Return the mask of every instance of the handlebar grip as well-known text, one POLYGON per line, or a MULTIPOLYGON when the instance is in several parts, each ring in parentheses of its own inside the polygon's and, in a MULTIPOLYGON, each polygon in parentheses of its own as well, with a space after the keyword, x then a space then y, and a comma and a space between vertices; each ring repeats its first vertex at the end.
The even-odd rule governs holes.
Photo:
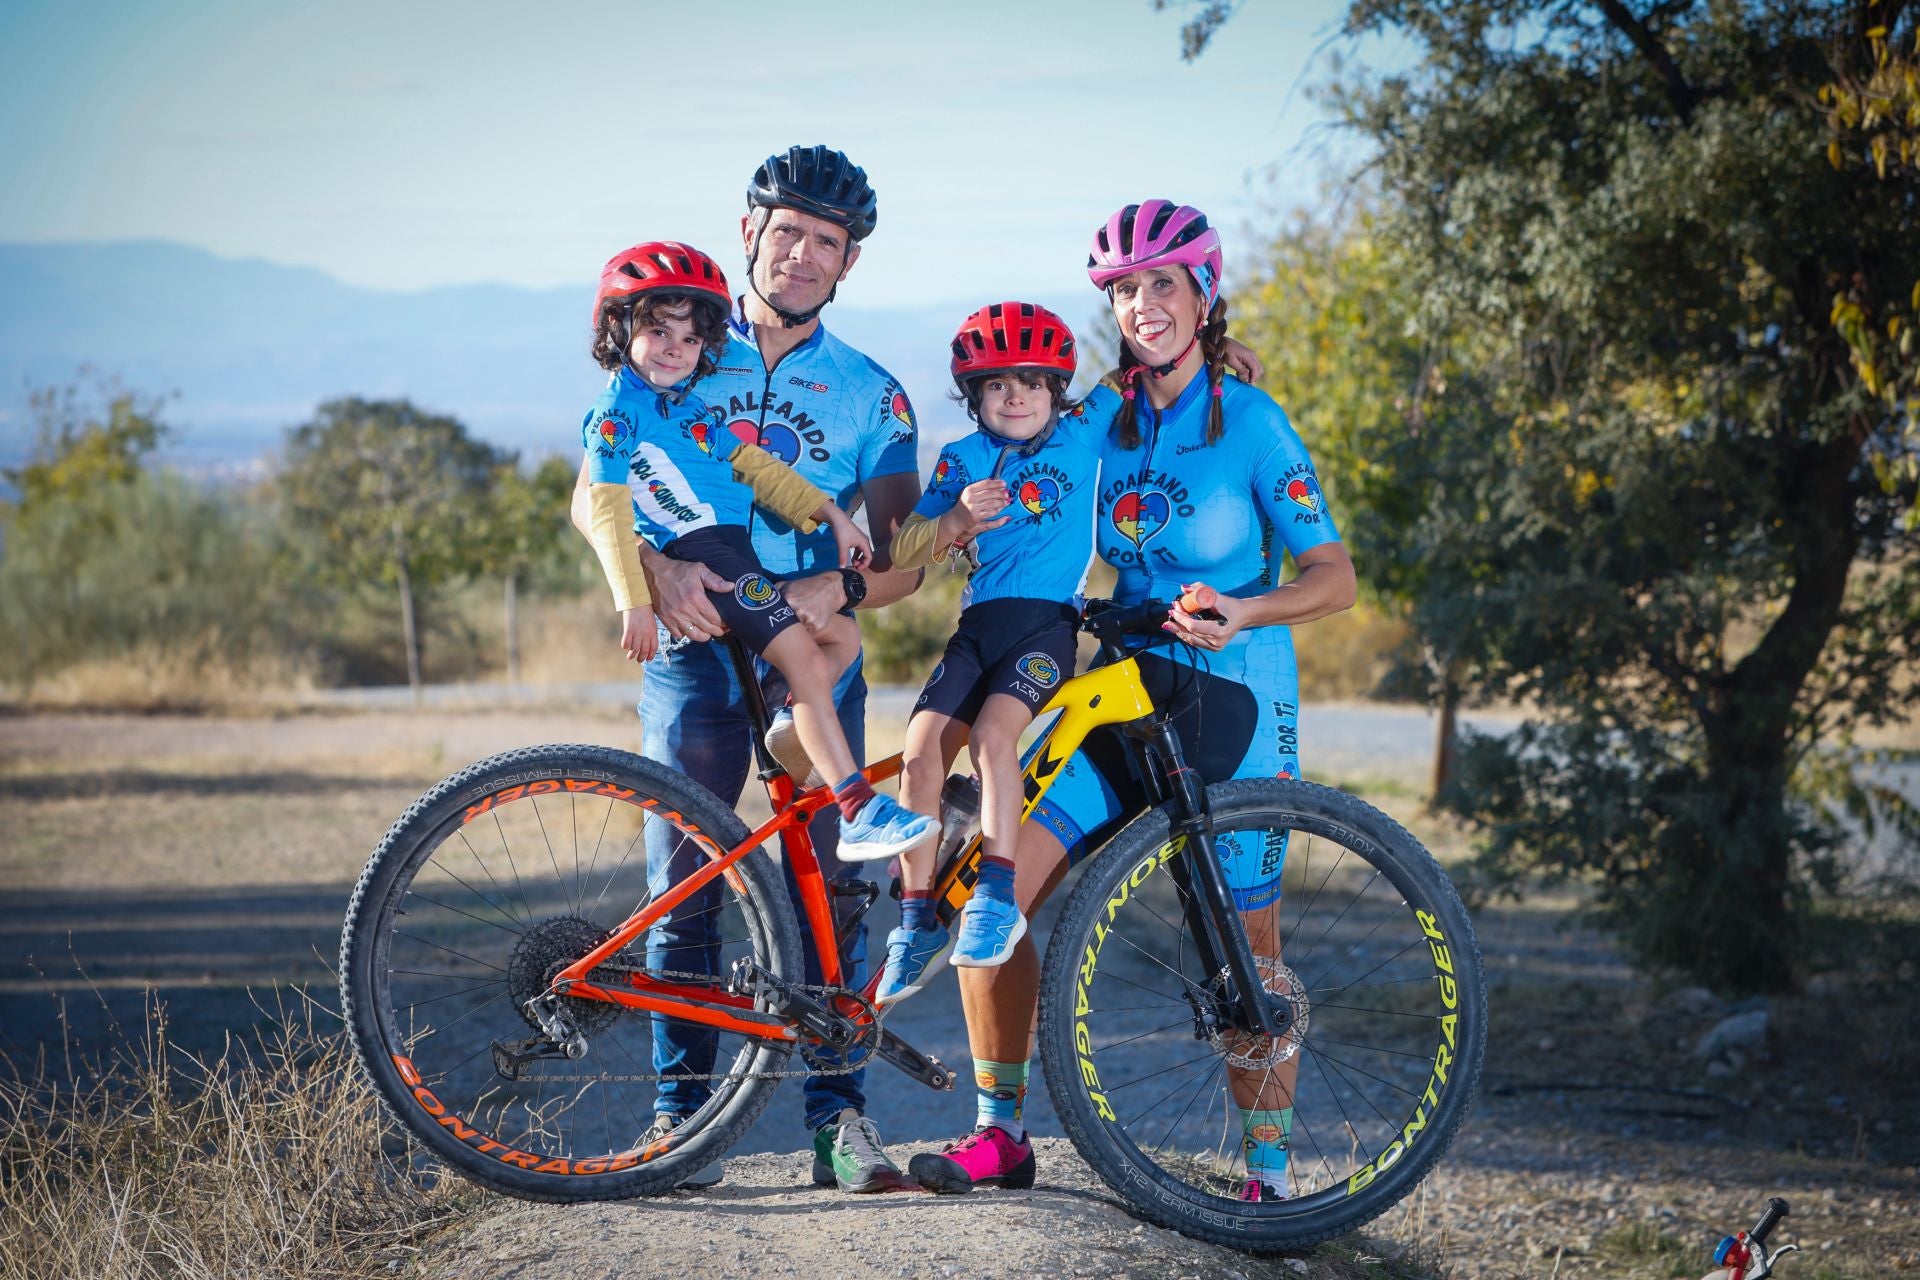
POLYGON ((1789 1204, 1781 1197, 1771 1197, 1760 1218, 1749 1234, 1749 1239, 1758 1244, 1764 1245, 1767 1237, 1781 1219, 1789 1215, 1789 1204))
POLYGON ((1197 614, 1204 610, 1212 610, 1217 603, 1217 592, 1208 585, 1201 583, 1186 591, 1179 598, 1179 605, 1188 612, 1197 614))

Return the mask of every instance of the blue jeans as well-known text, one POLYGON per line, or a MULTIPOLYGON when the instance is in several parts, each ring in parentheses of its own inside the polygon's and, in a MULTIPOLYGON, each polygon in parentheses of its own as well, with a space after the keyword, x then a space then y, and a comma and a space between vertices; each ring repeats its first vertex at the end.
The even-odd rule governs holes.
MULTIPOLYGON (((710 789, 728 806, 736 806, 752 769, 751 727, 738 679, 724 641, 688 645, 646 663, 638 711, 643 721, 643 755, 678 770, 710 789)), ((720 957, 716 905, 722 890, 718 880, 657 923, 648 934, 646 965, 692 972, 716 972, 720 957)), ((660 1073, 710 1074, 716 1057, 716 1034, 686 1022, 653 1014, 653 1069, 660 1073)), ((835 1119, 844 1107, 864 1112, 863 1069, 849 1074, 807 1077, 804 1084, 805 1124, 813 1131, 835 1119)), ((657 895, 692 873, 702 855, 660 823, 648 823, 646 841, 650 890, 657 895)), ((841 724, 855 759, 864 762, 864 720, 867 688, 858 658, 833 691, 841 724)), ((712 1092, 707 1080, 662 1080, 654 1110, 682 1119, 703 1106, 712 1092)), ((811 839, 824 876, 830 881, 850 877, 836 856, 839 812, 829 805, 810 825, 811 839)), ((863 922, 853 942, 846 981, 857 988, 866 977, 866 930, 863 922)), ((821 983, 823 974, 801 913, 806 983, 821 983)), ((788 890, 800 910, 792 868, 782 859, 788 890)))

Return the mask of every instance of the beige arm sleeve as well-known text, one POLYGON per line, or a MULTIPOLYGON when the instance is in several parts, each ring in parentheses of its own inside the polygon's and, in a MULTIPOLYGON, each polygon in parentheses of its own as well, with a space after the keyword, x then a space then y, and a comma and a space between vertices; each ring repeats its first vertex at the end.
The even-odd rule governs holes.
POLYGON ((729 459, 736 477, 753 488, 757 503, 778 515, 802 533, 813 533, 821 523, 813 518, 813 513, 832 500, 825 493, 759 446, 741 443, 729 459))
POLYGON ((633 499, 629 485, 613 483, 594 483, 589 486, 591 510, 589 539, 595 550, 613 594, 616 609, 621 611, 652 602, 642 569, 634 534, 633 499))
MULTIPOLYGON (((951 548, 941 544, 938 532, 939 520, 912 513, 896 532, 892 542, 892 558, 895 569, 917 569, 927 567, 948 557, 951 548)), ((961 557, 956 563, 965 563, 965 558, 961 557)))

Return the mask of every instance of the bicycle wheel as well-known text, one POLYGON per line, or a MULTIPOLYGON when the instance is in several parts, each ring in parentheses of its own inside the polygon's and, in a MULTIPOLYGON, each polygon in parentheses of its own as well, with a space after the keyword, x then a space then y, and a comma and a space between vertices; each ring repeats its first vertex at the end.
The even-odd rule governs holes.
MULTIPOLYGON (((361 875, 346 915, 340 958, 343 1008, 360 1059, 388 1108, 426 1149, 481 1183, 518 1197, 552 1201, 613 1199, 664 1192, 732 1147, 767 1103, 792 1046, 740 1032, 671 1024, 695 1032, 693 1057, 670 1058, 656 1040, 668 1019, 597 1000, 560 997, 553 1007, 586 1048, 577 1060, 536 1047, 555 1043, 527 1006, 563 966, 585 955, 648 898, 647 835, 678 840, 673 877, 745 840, 747 829, 715 796, 683 776, 625 752, 592 746, 550 745, 514 751, 479 762, 433 787, 390 828, 361 875), (674 1113, 686 1117, 668 1138, 649 1142, 663 1062, 677 1074, 674 1113)), ((717 997, 735 960, 745 958, 788 981, 802 982, 797 924, 776 867, 756 850, 674 911, 676 951, 654 953, 655 972, 710 974, 717 997), (711 934, 689 950, 686 929, 711 934)), ((620 969, 649 967, 645 933, 593 974, 609 986, 621 981, 620 969)))
MULTIPOLYGON (((1429 853, 1403 828, 1364 802, 1329 788, 1297 781, 1241 779, 1207 789, 1217 835, 1282 859, 1279 901, 1242 915, 1270 991, 1285 997, 1294 1017, 1285 1034, 1269 1040, 1219 1028, 1225 976, 1202 971, 1174 872, 1185 856, 1164 809, 1147 812, 1125 828, 1084 870, 1050 939, 1040 990, 1040 1044, 1049 1092, 1075 1146, 1106 1182, 1143 1216, 1190 1235, 1243 1248, 1301 1247, 1353 1229, 1383 1212, 1415 1187, 1453 1139, 1477 1085, 1486 1036, 1486 990, 1478 943, 1457 894, 1429 853), (1243 1203, 1250 1110, 1291 1110, 1288 1200, 1243 1203)), ((1250 1128, 1270 1143, 1279 1135, 1269 1117, 1250 1128)))

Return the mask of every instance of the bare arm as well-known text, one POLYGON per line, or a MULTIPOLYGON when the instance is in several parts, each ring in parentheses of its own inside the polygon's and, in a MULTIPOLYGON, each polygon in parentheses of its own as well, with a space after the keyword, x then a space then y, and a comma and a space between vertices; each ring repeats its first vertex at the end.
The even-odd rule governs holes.
POLYGON ((1187 643, 1203 649, 1218 650, 1239 630, 1253 626, 1294 625, 1309 622, 1351 608, 1357 596, 1357 582, 1354 568, 1343 542, 1330 542, 1302 551, 1295 559, 1300 571, 1291 581, 1260 595, 1242 598, 1220 595, 1216 608, 1225 621, 1206 621, 1175 605, 1165 628, 1187 643))
POLYGON ((865 570, 868 592, 862 607, 873 608, 899 600, 917 590, 923 578, 922 570, 894 569, 891 556, 891 543, 893 536, 911 513, 920 496, 920 484, 916 473, 903 472, 871 478, 862 488, 862 499, 868 514, 868 526, 874 546, 874 564, 865 570))

